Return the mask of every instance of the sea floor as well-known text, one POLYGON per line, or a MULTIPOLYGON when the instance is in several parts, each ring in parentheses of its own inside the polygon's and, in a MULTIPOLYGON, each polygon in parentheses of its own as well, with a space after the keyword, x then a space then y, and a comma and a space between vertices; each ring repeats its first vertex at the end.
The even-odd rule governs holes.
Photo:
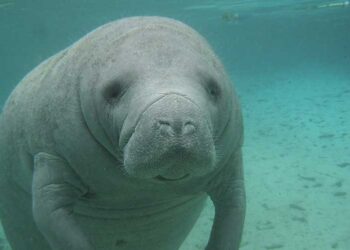
MULTIPOLYGON (((350 118, 350 76, 331 68, 325 68, 325 70, 301 70, 297 72, 279 72, 267 77, 263 76, 245 79, 250 84, 237 86, 241 99, 245 120, 245 143, 244 150, 245 178, 247 197, 247 208, 246 221, 241 250, 333 250, 350 250, 350 118)), ((196 226, 180 250, 204 249, 208 236, 214 213, 212 204, 208 200, 208 204, 196 226)))
MULTIPOLYGON (((247 203, 246 221, 241 249, 246 250, 328 250, 332 249, 343 250, 350 249, 350 105, 350 76, 333 69, 320 71, 314 70, 307 71, 281 72, 259 76, 252 74, 251 78, 242 79, 237 84, 237 89, 241 99, 245 120, 245 135, 244 156, 247 203)), ((209 201, 195 227, 181 248, 181 250, 205 249, 214 215, 213 205, 209 201)), ((0 230, 0 250, 9 250, 3 235, 0 230)))

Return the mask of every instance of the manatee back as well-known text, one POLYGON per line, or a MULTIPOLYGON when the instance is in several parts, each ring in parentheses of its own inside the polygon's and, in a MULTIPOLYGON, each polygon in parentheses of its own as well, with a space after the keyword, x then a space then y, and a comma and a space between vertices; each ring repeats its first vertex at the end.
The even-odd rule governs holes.
POLYGON ((6 101, 0 116, 0 184, 6 185, 6 180, 11 180, 16 182, 25 190, 30 192, 31 186, 31 179, 33 164, 33 154, 39 146, 40 141, 44 140, 44 135, 48 129, 47 119, 43 119, 43 115, 42 111, 49 106, 50 99, 49 92, 44 90, 51 84, 44 79, 48 79, 51 72, 63 54, 59 53, 43 62, 24 77, 14 89, 6 101))
POLYGON ((28 143, 28 136, 40 136, 39 126, 47 125, 47 119, 44 119, 43 114, 54 97, 53 86, 54 82, 50 81, 57 62, 59 62, 62 56, 62 52, 61 52, 43 62, 24 77, 12 92, 5 103, 1 116, 0 129, 2 131, 5 141, 0 141, 0 151, 3 143, 6 143, 6 137, 11 137, 11 141, 22 144, 28 143))

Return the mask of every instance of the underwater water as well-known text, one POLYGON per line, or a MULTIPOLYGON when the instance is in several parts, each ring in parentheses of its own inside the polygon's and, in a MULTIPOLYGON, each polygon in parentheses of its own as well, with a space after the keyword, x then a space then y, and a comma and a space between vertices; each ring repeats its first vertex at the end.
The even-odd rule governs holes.
MULTIPOLYGON (((350 250, 350 26, 350 5, 348 1, 259 0, 234 1, 194 0, 166 1, 147 0, 143 1, 94 0, 30 1, 0 0, 0 105, 2 106, 10 92, 22 77, 43 60, 66 47, 91 30, 109 21, 128 16, 143 15, 156 15, 172 17, 188 24, 201 33, 209 42, 222 60, 234 83, 242 105, 245 126, 244 161, 247 202, 246 220, 240 249, 249 250, 271 249, 292 250, 350 250)), ((207 205, 195 227, 180 250, 204 249, 207 242, 214 213, 213 206, 209 200, 207 205)), ((0 249, 10 249, 4 235, 0 230, 0 249)))

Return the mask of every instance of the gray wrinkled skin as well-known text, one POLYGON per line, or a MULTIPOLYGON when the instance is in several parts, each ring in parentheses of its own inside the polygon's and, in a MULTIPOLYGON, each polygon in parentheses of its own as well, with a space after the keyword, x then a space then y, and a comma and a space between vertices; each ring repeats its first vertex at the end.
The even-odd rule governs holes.
POLYGON ((243 226, 245 205, 241 152, 243 132, 240 108, 231 83, 222 65, 205 40, 195 31, 181 22, 162 17, 133 17, 109 23, 93 31, 68 48, 45 61, 24 78, 9 97, 0 118, 0 215, 8 240, 14 250, 118 250, 173 250, 178 249, 200 214, 208 194, 215 204, 215 217, 210 238, 206 250, 238 250, 243 226))

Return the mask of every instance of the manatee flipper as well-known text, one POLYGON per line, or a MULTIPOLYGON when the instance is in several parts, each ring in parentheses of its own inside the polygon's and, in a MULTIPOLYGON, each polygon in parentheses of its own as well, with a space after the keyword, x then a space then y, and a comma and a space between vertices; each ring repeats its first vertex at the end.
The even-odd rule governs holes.
POLYGON ((242 154, 240 149, 239 151, 232 155, 230 160, 224 168, 221 177, 217 178, 213 188, 208 193, 214 204, 215 208, 215 214, 214 221, 208 245, 207 245, 206 250, 216 250, 227 249, 238 250, 241 239, 245 214, 245 193, 243 177, 242 160, 242 154))
POLYGON ((32 201, 30 196, 21 188, 12 182, 3 187, 0 187, 2 189, 0 207, 1 222, 5 232, 6 237, 11 243, 12 250, 51 250, 50 246, 47 243, 43 236, 39 231, 33 219, 32 212, 32 201))
POLYGON ((33 195, 33 213, 34 219, 39 229, 54 250, 93 250, 93 247, 75 220, 73 210, 73 204, 78 197, 84 194, 86 190, 74 172, 63 159, 46 153, 41 152, 34 156, 34 169, 32 189, 33 195))

